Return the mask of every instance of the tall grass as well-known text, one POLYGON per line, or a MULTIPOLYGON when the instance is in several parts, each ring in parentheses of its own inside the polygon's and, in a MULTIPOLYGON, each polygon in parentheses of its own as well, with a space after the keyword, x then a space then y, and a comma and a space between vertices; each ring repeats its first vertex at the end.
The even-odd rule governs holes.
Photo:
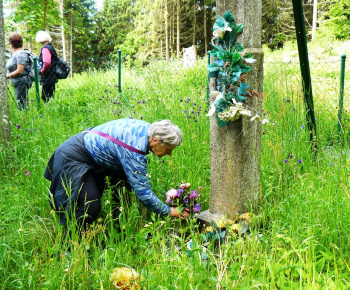
POLYGON ((262 138, 261 202, 253 220, 251 234, 244 238, 230 237, 219 247, 210 242, 204 255, 203 250, 204 242, 194 222, 189 225, 188 235, 182 232, 174 234, 175 221, 168 218, 162 219, 153 214, 145 215, 143 206, 132 195, 132 202, 122 206, 121 232, 111 217, 111 193, 109 189, 103 196, 101 216, 81 241, 73 232, 71 257, 63 256, 59 261, 56 257, 65 229, 59 226, 57 217, 48 204, 48 182, 43 177, 43 171, 50 156, 57 146, 72 135, 90 127, 118 118, 126 117, 141 118, 149 122, 166 118, 179 125, 184 133, 184 144, 162 162, 150 155, 149 173, 152 189, 163 201, 166 190, 178 185, 180 181, 187 181, 196 186, 203 186, 202 204, 205 210, 209 205, 210 172, 209 155, 209 125, 207 116, 205 60, 201 60, 195 68, 183 70, 180 63, 155 62, 142 69, 123 71, 123 96, 118 93, 117 80, 111 71, 107 75, 100 72, 75 77, 71 80, 59 82, 56 97, 37 112, 34 100, 29 111, 19 112, 14 101, 10 102, 12 145, 10 153, 1 148, 0 159, 0 277, 1 289, 113 289, 108 277, 114 268, 127 265, 143 275, 142 286, 146 289, 269 289, 273 288, 306 289, 345 289, 350 287, 349 249, 350 227, 350 204, 348 146, 337 141, 336 110, 326 110, 320 113, 320 108, 337 106, 336 101, 320 91, 315 96, 319 142, 317 162, 311 152, 298 76, 298 69, 292 66, 267 63, 265 67, 264 94, 264 111, 271 124, 265 126, 262 138), (188 249, 189 238, 193 245, 188 249))

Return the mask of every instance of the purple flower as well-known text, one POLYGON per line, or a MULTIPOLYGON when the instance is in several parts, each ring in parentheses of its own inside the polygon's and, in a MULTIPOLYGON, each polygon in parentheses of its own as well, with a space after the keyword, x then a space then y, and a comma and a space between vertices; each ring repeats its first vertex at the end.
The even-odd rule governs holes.
POLYGON ((189 201, 190 200, 186 197, 184 200, 185 203, 187 204, 189 201))
POLYGON ((195 120, 195 124, 196 123, 199 121, 195 120))
POLYGON ((20 129, 20 125, 16 125, 16 128, 19 129, 20 129))
POLYGON ((293 157, 292 153, 289 157, 291 160, 293 157))
POLYGON ((298 163, 303 163, 303 161, 304 160, 300 159, 299 158, 298 163))
POLYGON ((286 102, 289 103, 291 102, 290 99, 287 99, 286 102))
POLYGON ((187 109, 186 111, 185 109, 184 113, 188 113, 187 109))
POLYGON ((43 118, 43 115, 41 114, 40 113, 40 117, 43 118))
POLYGON ((194 107, 195 106, 198 104, 194 103, 194 107))
POLYGON ((180 98, 180 102, 183 102, 182 98, 181 100, 180 98))
POLYGON ((303 130, 305 128, 303 124, 300 128, 303 130))
POLYGON ((194 209, 193 209, 195 213, 197 213, 201 211, 201 207, 199 203, 195 203, 197 204, 194 204, 194 209))
POLYGON ((288 161, 286 158, 284 161, 285 164, 289 162, 288 161))
POLYGON ((190 201, 191 200, 197 198, 198 195, 196 190, 192 190, 189 196, 190 201))
POLYGON ((145 103, 145 100, 143 100, 142 103, 145 103))
POLYGON ((333 167, 334 165, 335 164, 331 163, 330 166, 333 167))

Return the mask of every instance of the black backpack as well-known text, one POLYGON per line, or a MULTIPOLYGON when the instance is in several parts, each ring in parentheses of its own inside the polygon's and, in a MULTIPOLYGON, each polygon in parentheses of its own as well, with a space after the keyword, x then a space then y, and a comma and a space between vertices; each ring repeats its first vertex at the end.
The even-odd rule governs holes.
POLYGON ((35 76, 34 67, 34 57, 36 57, 32 52, 28 50, 24 50, 24 51, 28 56, 29 61, 30 63, 30 67, 29 72, 27 69, 28 75, 31 79, 32 80, 34 80, 35 76))
POLYGON ((70 67, 67 62, 57 56, 57 60, 55 70, 55 75, 57 79, 66 79, 68 76, 70 72, 70 67))

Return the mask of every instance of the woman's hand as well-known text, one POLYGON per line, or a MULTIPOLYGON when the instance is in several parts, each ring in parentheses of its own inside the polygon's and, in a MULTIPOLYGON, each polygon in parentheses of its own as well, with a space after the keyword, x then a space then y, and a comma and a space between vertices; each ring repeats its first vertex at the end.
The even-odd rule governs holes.
POLYGON ((190 216, 190 209, 186 208, 184 208, 182 212, 179 212, 179 211, 178 207, 170 207, 170 216, 180 218, 182 220, 184 220, 190 216))

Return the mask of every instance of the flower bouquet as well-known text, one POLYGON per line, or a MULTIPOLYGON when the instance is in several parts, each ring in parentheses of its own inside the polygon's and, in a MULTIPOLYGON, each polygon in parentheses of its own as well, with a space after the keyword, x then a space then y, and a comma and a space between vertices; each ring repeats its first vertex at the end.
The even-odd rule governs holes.
POLYGON ((169 190, 166 194, 166 203, 171 207, 176 207, 174 206, 181 208, 186 208, 190 209, 191 214, 195 213, 199 213, 201 209, 201 205, 197 201, 200 196, 200 192, 202 188, 203 187, 199 186, 198 189, 194 190, 191 189, 191 185, 192 184, 188 183, 181 182, 179 188, 180 189, 173 189, 169 190))

